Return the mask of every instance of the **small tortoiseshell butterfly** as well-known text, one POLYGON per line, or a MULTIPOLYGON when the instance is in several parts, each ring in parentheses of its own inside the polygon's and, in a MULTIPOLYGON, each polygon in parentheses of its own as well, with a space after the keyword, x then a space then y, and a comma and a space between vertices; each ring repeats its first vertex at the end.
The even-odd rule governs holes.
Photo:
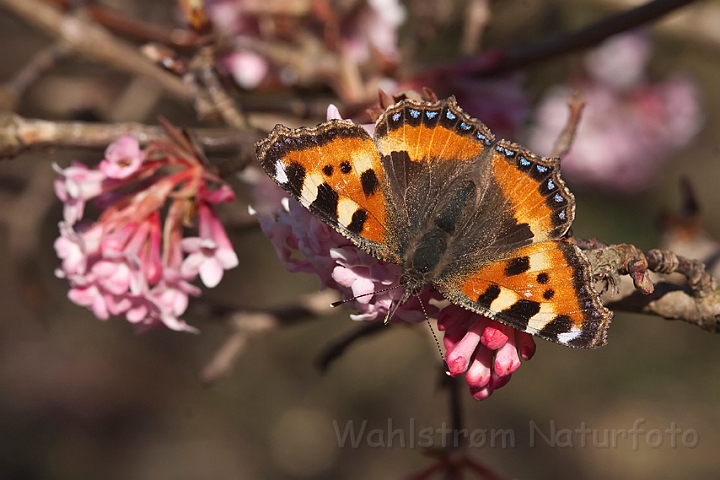
POLYGON ((257 144, 257 156, 264 170, 285 190, 318 217, 362 249, 381 260, 402 265, 402 303, 430 284, 452 303, 524 331, 567 346, 592 348, 604 345, 612 313, 603 306, 593 286, 589 262, 579 248, 564 238, 574 217, 576 201, 559 176, 559 159, 539 157, 517 144, 495 138, 486 126, 464 113, 452 98, 436 102, 402 101, 391 106, 377 119, 374 136, 355 123, 336 119, 312 128, 290 129, 278 124, 266 139, 257 144))

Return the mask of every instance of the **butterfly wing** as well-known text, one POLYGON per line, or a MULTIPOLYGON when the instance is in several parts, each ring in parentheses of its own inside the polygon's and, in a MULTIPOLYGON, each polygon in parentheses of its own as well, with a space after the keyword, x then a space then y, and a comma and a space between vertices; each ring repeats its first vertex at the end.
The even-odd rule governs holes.
POLYGON ((453 261, 437 286, 448 299, 464 307, 489 316, 518 329, 567 346, 593 348, 604 345, 612 313, 603 306, 594 287, 589 263, 582 251, 564 238, 574 217, 575 200, 560 177, 558 160, 539 157, 516 144, 500 140, 493 148, 489 161, 492 174, 488 190, 500 190, 500 196, 487 195, 482 198, 477 210, 495 212, 510 226, 482 249, 472 240, 481 236, 480 218, 465 224, 452 248, 453 261), (488 262, 484 255, 488 250, 495 260, 488 262))
MULTIPOLYGON (((604 345, 611 313, 603 307, 593 287, 589 264, 583 253, 563 238, 574 219, 574 198, 560 178, 558 161, 537 156, 516 144, 504 141, 495 142, 491 132, 481 123, 465 114, 451 98, 441 102, 423 103, 406 100, 389 108, 377 122, 375 137, 389 184, 389 203, 398 210, 389 215, 389 231, 410 230, 409 240, 437 227, 450 234, 446 251, 438 263, 443 268, 431 282, 453 303, 551 341, 571 346, 591 348, 604 345)), ((401 245, 398 251, 403 252, 407 245, 401 245)))
POLYGON ((350 121, 333 120, 312 128, 290 129, 278 124, 267 138, 257 144, 256 151, 259 162, 268 175, 280 186, 323 221, 357 245, 378 258, 395 263, 400 263, 397 253, 389 246, 386 226, 387 202, 384 192, 387 182, 375 144, 366 130, 350 121))

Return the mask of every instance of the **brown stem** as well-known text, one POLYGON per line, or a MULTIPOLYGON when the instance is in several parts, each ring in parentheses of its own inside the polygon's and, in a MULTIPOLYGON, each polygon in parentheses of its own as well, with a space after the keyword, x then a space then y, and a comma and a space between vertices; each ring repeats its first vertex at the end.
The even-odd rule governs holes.
POLYGON ((252 337, 270 332, 281 326, 291 325, 303 321, 314 319, 333 312, 329 305, 332 301, 337 299, 337 295, 329 291, 322 291, 303 297, 295 304, 266 311, 254 311, 240 310, 235 307, 225 306, 197 301, 192 304, 194 313, 201 314, 203 309, 207 310, 206 314, 226 317, 231 333, 202 371, 200 375, 202 381, 209 383, 213 382, 229 374, 240 356, 244 353, 245 347, 252 337))
MULTIPOLYGON (((27 150, 49 148, 80 148, 103 149, 124 134, 133 134, 142 144, 167 138, 160 127, 134 123, 101 124, 78 122, 55 122, 43 120, 27 119, 17 114, 0 114, 0 158, 12 158, 27 150)), ((251 129, 240 130, 228 129, 197 129, 192 131, 195 138, 207 153, 231 155, 243 157, 246 161, 254 157, 254 144, 263 137, 259 132, 251 129)))
POLYGON ((589 48, 616 34, 630 30, 657 19, 677 9, 694 2, 696 0, 654 0, 645 4, 606 18, 574 32, 563 33, 525 45, 501 49, 490 49, 475 57, 435 68, 422 75, 442 75, 446 72, 454 74, 462 73, 480 76, 486 76, 502 74, 571 52, 589 48))
POLYGON ((585 99, 579 91, 574 91, 572 97, 568 102, 569 112, 569 117, 565 127, 556 140, 555 144, 551 153, 551 157, 562 157, 570 150, 578 127, 585 104, 585 99))

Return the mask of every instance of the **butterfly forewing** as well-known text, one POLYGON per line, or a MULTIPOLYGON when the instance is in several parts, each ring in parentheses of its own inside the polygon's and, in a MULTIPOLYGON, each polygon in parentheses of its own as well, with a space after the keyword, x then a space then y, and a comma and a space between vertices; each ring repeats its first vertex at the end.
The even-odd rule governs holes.
POLYGON ((334 120, 312 128, 289 129, 278 124, 268 137, 257 145, 257 155, 263 169, 284 189, 326 223, 337 230, 366 251, 384 260, 399 262, 397 256, 387 247, 386 204, 383 190, 387 183, 377 150, 372 139, 365 129, 351 122, 339 120, 334 120))

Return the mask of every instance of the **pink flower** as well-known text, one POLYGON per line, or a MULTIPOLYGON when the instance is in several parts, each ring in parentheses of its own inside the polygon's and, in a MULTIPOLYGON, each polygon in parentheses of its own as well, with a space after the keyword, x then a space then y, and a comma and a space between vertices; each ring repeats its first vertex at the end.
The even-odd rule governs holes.
POLYGON ((206 286, 211 288, 216 286, 222 278, 224 270, 232 268, 238 265, 238 259, 226 234, 222 225, 212 209, 205 203, 201 203, 199 208, 200 228, 200 237, 191 237, 182 240, 182 247, 189 255, 182 264, 181 270, 183 278, 192 278, 199 274, 201 279, 206 286))
POLYGON ((171 313, 175 316, 182 315, 188 306, 188 295, 200 296, 201 290, 194 285, 184 280, 178 271, 167 267, 164 272, 164 278, 152 289, 151 294, 154 300, 159 304, 163 306, 163 311, 171 313))
POLYGON ((397 32, 399 27, 404 23, 406 16, 405 7, 397 0, 369 0, 366 7, 360 12, 355 23, 346 27, 343 31, 344 35, 342 47, 354 62, 361 63, 368 61, 374 50, 382 55, 386 61, 394 63, 398 62, 400 57, 397 45, 398 36, 397 32))
POLYGON ((446 362, 451 375, 455 376, 465 373, 465 379, 470 388, 473 398, 480 400, 488 398, 494 391, 503 386, 509 381, 511 374, 519 368, 521 357, 527 361, 534 355, 535 347, 533 337, 527 333, 521 332, 483 316, 475 314, 455 305, 451 305, 442 310, 438 319, 438 329, 445 331, 444 342, 446 349, 446 362))
POLYGON ((53 169, 61 176, 54 183, 55 192, 57 196, 64 204, 64 216, 65 222, 71 225, 82 219, 84 212, 85 202, 103 192, 103 184, 108 177, 102 172, 97 170, 92 170, 82 164, 74 161, 71 166, 62 170, 58 165, 53 163, 53 169))
POLYGON ((64 170, 56 168, 62 176, 56 183, 56 192, 66 207, 66 221, 59 224, 60 236, 55 242, 55 249, 63 264, 56 272, 57 276, 68 280, 71 288, 67 296, 76 304, 87 307, 99 318, 105 320, 111 315, 124 315, 127 321, 144 330, 161 326, 179 331, 198 331, 179 318, 187 308, 189 295, 200 295, 200 290, 190 283, 199 273, 206 285, 214 286, 219 282, 224 269, 236 266, 238 261, 223 227, 214 212, 214 205, 234 200, 234 194, 230 188, 205 169, 203 162, 189 153, 186 148, 165 142, 150 143, 144 153, 132 137, 125 136, 107 148, 105 160, 94 170, 77 163, 64 170), (185 269, 183 278, 179 272, 188 259, 183 256, 183 224, 195 211, 196 204, 200 221, 200 239, 205 241, 202 260, 195 271, 185 269), (74 224, 82 217, 84 202, 94 198, 103 211, 96 221, 74 224), (147 156, 151 162, 142 161, 147 156))
POLYGON ((253 90, 260 84, 267 74, 269 69, 269 64, 265 59, 256 53, 244 50, 239 50, 227 56, 222 60, 222 64, 230 73, 237 84, 241 87, 247 90, 253 90))
POLYGON ((123 179, 133 174, 138 170, 144 159, 144 155, 140 148, 138 141, 132 135, 124 135, 106 149, 105 158, 100 163, 99 168, 108 178, 119 179, 123 179))

